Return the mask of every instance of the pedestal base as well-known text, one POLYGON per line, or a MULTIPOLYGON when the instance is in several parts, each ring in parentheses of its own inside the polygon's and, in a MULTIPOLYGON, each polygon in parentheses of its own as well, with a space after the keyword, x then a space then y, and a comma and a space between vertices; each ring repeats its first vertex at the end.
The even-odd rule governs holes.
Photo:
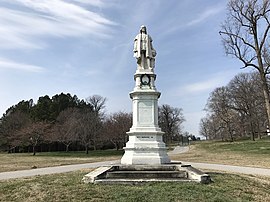
POLYGON ((125 153, 121 160, 121 164, 128 165, 155 165, 166 164, 170 163, 170 160, 167 154, 167 150, 165 146, 165 144, 162 140, 162 132, 129 132, 129 140, 127 143, 125 149, 124 147, 125 153))
POLYGON ((158 149, 159 150, 160 151, 153 151, 157 149, 149 148, 145 149, 137 148, 125 148, 125 153, 121 160, 121 164, 126 165, 155 165, 166 164, 170 163, 170 160, 167 154, 166 155, 166 151, 158 149))
POLYGON ((179 161, 178 163, 159 165, 113 165, 100 167, 89 173, 82 178, 85 183, 104 184, 131 184, 131 185, 144 183, 149 182, 181 182, 179 183, 188 182, 199 182, 205 184, 212 182, 211 178, 210 176, 195 168, 190 165, 182 165, 179 161))
POLYGON ((129 140, 126 144, 125 153, 121 160, 121 164, 128 165, 154 165, 167 164, 171 162, 167 154, 165 143, 163 142, 162 137, 164 133, 161 130, 158 125, 158 99, 160 96, 160 92, 157 91, 155 87, 155 82, 156 76, 152 70, 148 69, 137 69, 134 77, 136 84, 134 90, 130 94, 133 104, 133 124, 129 132, 126 133, 129 135, 129 140))

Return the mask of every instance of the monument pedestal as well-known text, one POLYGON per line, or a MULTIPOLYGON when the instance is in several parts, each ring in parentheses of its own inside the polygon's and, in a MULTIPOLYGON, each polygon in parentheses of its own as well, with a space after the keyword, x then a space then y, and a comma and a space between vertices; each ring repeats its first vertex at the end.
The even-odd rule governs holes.
POLYGON ((161 93, 156 90, 155 85, 156 76, 154 73, 154 67, 156 52, 153 47, 151 37, 147 34, 145 26, 142 26, 139 33, 134 40, 134 56, 137 60, 137 69, 134 76, 135 84, 135 88, 130 94, 133 104, 133 124, 128 133, 129 141, 126 143, 125 152, 121 160, 121 165, 111 165, 98 168, 83 177, 83 181, 86 183, 107 184, 135 184, 145 182, 190 182, 192 181, 204 183, 210 183, 211 179, 210 176, 196 169, 189 165, 183 165, 179 162, 170 163, 170 160, 167 154, 166 147, 162 137, 164 133, 161 130, 158 125, 158 99, 161 93))
POLYGON ((167 154, 166 148, 164 143, 162 141, 162 134, 164 133, 142 132, 130 132, 128 133, 129 137, 129 140, 125 148, 125 153, 121 160, 121 164, 130 165, 154 165, 165 164, 170 163, 170 160, 167 154))
POLYGON ((163 142, 162 137, 164 133, 161 130, 158 125, 158 99, 161 93, 156 90, 154 83, 156 76, 151 70, 137 70, 134 78, 136 84, 134 90, 129 94, 133 102, 133 124, 131 129, 127 133, 129 137, 129 141, 126 143, 125 152, 121 160, 121 164, 130 165, 146 165, 163 164, 170 163, 170 160, 167 154, 165 143, 163 142))

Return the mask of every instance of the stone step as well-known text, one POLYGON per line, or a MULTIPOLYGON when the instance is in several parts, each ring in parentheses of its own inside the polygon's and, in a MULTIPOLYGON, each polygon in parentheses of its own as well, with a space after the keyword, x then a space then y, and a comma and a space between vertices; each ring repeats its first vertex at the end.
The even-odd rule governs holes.
POLYGON ((163 166, 159 165, 120 165, 122 166, 118 166, 114 169, 116 170, 125 171, 125 170, 130 171, 174 171, 176 170, 176 166, 170 165, 161 165, 163 166))
POLYGON ((154 179, 148 178, 150 179, 99 179, 95 180, 94 184, 136 184, 152 182, 192 182, 192 180, 183 178, 162 178, 154 179))
POLYGON ((187 173, 184 171, 154 171, 147 171, 143 170, 145 171, 111 171, 106 173, 106 178, 109 179, 113 179, 111 178, 117 179, 121 179, 125 178, 132 179, 144 179, 157 178, 155 179, 164 178, 187 178, 187 173))
POLYGON ((212 182, 210 176, 193 167, 189 165, 175 164, 164 165, 123 165, 105 166, 98 168, 84 176, 83 181, 86 183, 93 183, 116 184, 136 184, 146 182, 199 182, 205 184, 212 182))

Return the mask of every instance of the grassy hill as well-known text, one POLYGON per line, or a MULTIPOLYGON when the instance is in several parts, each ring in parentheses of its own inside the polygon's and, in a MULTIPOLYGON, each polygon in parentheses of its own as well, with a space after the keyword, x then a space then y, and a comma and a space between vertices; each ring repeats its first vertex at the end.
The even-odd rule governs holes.
POLYGON ((247 140, 231 142, 227 142, 207 141, 194 142, 190 147, 190 151, 187 153, 172 156, 172 159, 177 160, 196 162, 216 163, 223 164, 233 165, 248 166, 257 167, 270 168, 270 138, 267 137, 260 140, 253 141, 247 140))

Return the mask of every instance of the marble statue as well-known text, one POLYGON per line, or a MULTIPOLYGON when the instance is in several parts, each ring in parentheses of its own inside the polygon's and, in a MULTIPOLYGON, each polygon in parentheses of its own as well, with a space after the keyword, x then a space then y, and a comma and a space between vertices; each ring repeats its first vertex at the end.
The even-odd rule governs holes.
POLYGON ((150 35, 147 34, 146 26, 142 25, 140 31, 140 33, 135 37, 134 42, 134 56, 137 60, 138 68, 141 69, 148 69, 153 70, 155 66, 155 61, 156 51, 153 47, 152 43, 152 39, 150 35))
POLYGON ((158 124, 158 100, 161 94, 157 90, 155 86, 156 75, 154 72, 154 67, 156 52, 152 45, 152 38, 147 34, 145 25, 140 27, 140 32, 136 37, 134 41, 134 56, 137 60, 137 68, 133 78, 135 81, 135 86, 133 90, 129 95, 132 100, 133 110, 133 119, 132 126, 127 133, 129 137, 125 147, 124 146, 125 153, 121 159, 121 164, 126 165, 157 165, 170 163, 170 160, 167 154, 167 149, 165 144, 163 141, 163 134, 164 134, 158 124))

